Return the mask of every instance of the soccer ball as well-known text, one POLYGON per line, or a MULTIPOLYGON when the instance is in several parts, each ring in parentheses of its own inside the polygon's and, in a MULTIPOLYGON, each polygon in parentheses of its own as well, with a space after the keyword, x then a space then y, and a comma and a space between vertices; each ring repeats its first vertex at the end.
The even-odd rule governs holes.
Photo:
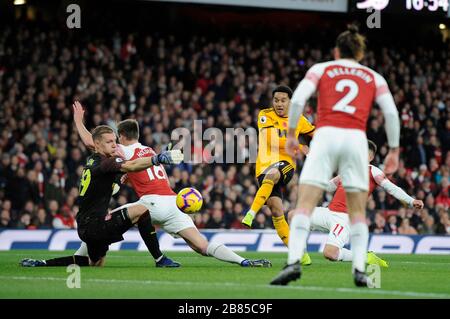
POLYGON ((183 212, 187 214, 192 214, 198 212, 201 208, 203 203, 203 199, 201 193, 196 189, 191 187, 187 187, 179 191, 176 198, 176 203, 178 208, 183 212))

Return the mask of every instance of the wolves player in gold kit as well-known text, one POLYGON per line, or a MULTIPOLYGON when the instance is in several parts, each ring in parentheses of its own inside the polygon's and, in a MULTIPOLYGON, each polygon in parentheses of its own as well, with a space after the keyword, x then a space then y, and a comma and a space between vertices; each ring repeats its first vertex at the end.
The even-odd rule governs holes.
MULTIPOLYGON (((265 203, 271 210, 273 223, 277 233, 286 246, 288 245, 289 231, 289 226, 285 219, 283 205, 282 201, 283 197, 283 192, 282 188, 286 186, 294 175, 296 164, 292 158, 285 152, 285 145, 287 133, 288 115, 290 102, 293 92, 288 86, 278 86, 273 92, 272 108, 262 109, 258 116, 259 144, 258 154, 256 164, 256 177, 258 181, 259 187, 250 209, 242 220, 242 224, 251 228, 253 219, 265 203)), ((307 135, 312 137, 315 128, 303 115, 298 122, 296 136, 307 135)), ((311 263, 309 256, 306 253, 302 261, 304 265, 311 263)), ((308 146, 304 145, 300 145, 299 152, 308 153, 308 146)))

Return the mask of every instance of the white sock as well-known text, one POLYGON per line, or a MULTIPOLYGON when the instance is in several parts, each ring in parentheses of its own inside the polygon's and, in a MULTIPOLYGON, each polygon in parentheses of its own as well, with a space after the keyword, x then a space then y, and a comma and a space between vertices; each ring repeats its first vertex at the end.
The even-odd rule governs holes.
POLYGON ((232 263, 241 264, 241 262, 246 259, 238 255, 231 250, 229 248, 222 244, 214 243, 209 243, 209 244, 207 248, 207 255, 210 256, 214 257, 219 260, 232 263))
POLYGON ((368 240, 369 236, 368 227, 366 223, 359 222, 351 225, 351 250, 353 254, 353 259, 352 270, 356 269, 364 273, 366 268, 367 252, 368 240))
POLYGON ((303 255, 306 250, 307 242, 310 230, 310 217, 304 214, 298 214, 293 217, 290 226, 289 245, 288 260, 288 264, 293 264, 298 261, 300 261, 303 255))
POLYGON ((340 261, 352 261, 352 257, 353 255, 351 250, 345 248, 341 248, 339 251, 339 255, 337 260, 340 261))
POLYGON ((252 215, 253 219, 254 218, 256 214, 253 210, 249 210, 247 213, 251 215, 252 215))
POLYGON ((75 253, 74 255, 81 256, 85 256, 87 257, 88 255, 87 246, 85 242, 82 242, 80 247, 79 248, 75 253))

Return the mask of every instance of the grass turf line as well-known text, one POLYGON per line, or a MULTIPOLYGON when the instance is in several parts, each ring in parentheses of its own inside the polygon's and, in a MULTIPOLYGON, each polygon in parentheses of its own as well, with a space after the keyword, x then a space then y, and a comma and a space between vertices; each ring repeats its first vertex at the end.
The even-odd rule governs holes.
POLYGON ((450 256, 442 255, 385 255, 381 256, 388 260, 390 267, 381 271, 381 289, 361 289, 354 286, 350 271, 352 263, 332 262, 326 261, 319 253, 312 253, 313 266, 303 267, 302 279, 285 287, 275 287, 268 284, 284 265, 286 258, 285 253, 265 253, 245 252, 241 253, 245 258, 266 258, 272 261, 273 268, 243 268, 237 265, 221 262, 209 257, 205 257, 189 252, 169 252, 168 256, 182 263, 182 267, 178 269, 166 269, 156 268, 152 259, 146 252, 128 251, 109 252, 105 268, 93 268, 85 267, 81 269, 81 289, 68 289, 66 283, 68 274, 65 267, 23 268, 17 264, 23 258, 49 258, 71 254, 74 251, 54 252, 40 250, 0 251, 0 298, 162 298, 173 299, 198 298, 202 299, 215 298, 240 299, 337 298, 450 298, 450 256))

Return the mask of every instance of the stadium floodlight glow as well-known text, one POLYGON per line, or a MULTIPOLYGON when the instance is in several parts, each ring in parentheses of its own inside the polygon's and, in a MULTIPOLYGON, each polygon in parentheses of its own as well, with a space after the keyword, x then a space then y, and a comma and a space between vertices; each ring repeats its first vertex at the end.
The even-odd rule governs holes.
POLYGON ((14 0, 14 5, 22 5, 26 4, 26 0, 14 0))
POLYGON ((440 25, 439 23, 439 28, 440 30, 444 30, 448 28, 447 27, 445 24, 441 23, 440 25))

